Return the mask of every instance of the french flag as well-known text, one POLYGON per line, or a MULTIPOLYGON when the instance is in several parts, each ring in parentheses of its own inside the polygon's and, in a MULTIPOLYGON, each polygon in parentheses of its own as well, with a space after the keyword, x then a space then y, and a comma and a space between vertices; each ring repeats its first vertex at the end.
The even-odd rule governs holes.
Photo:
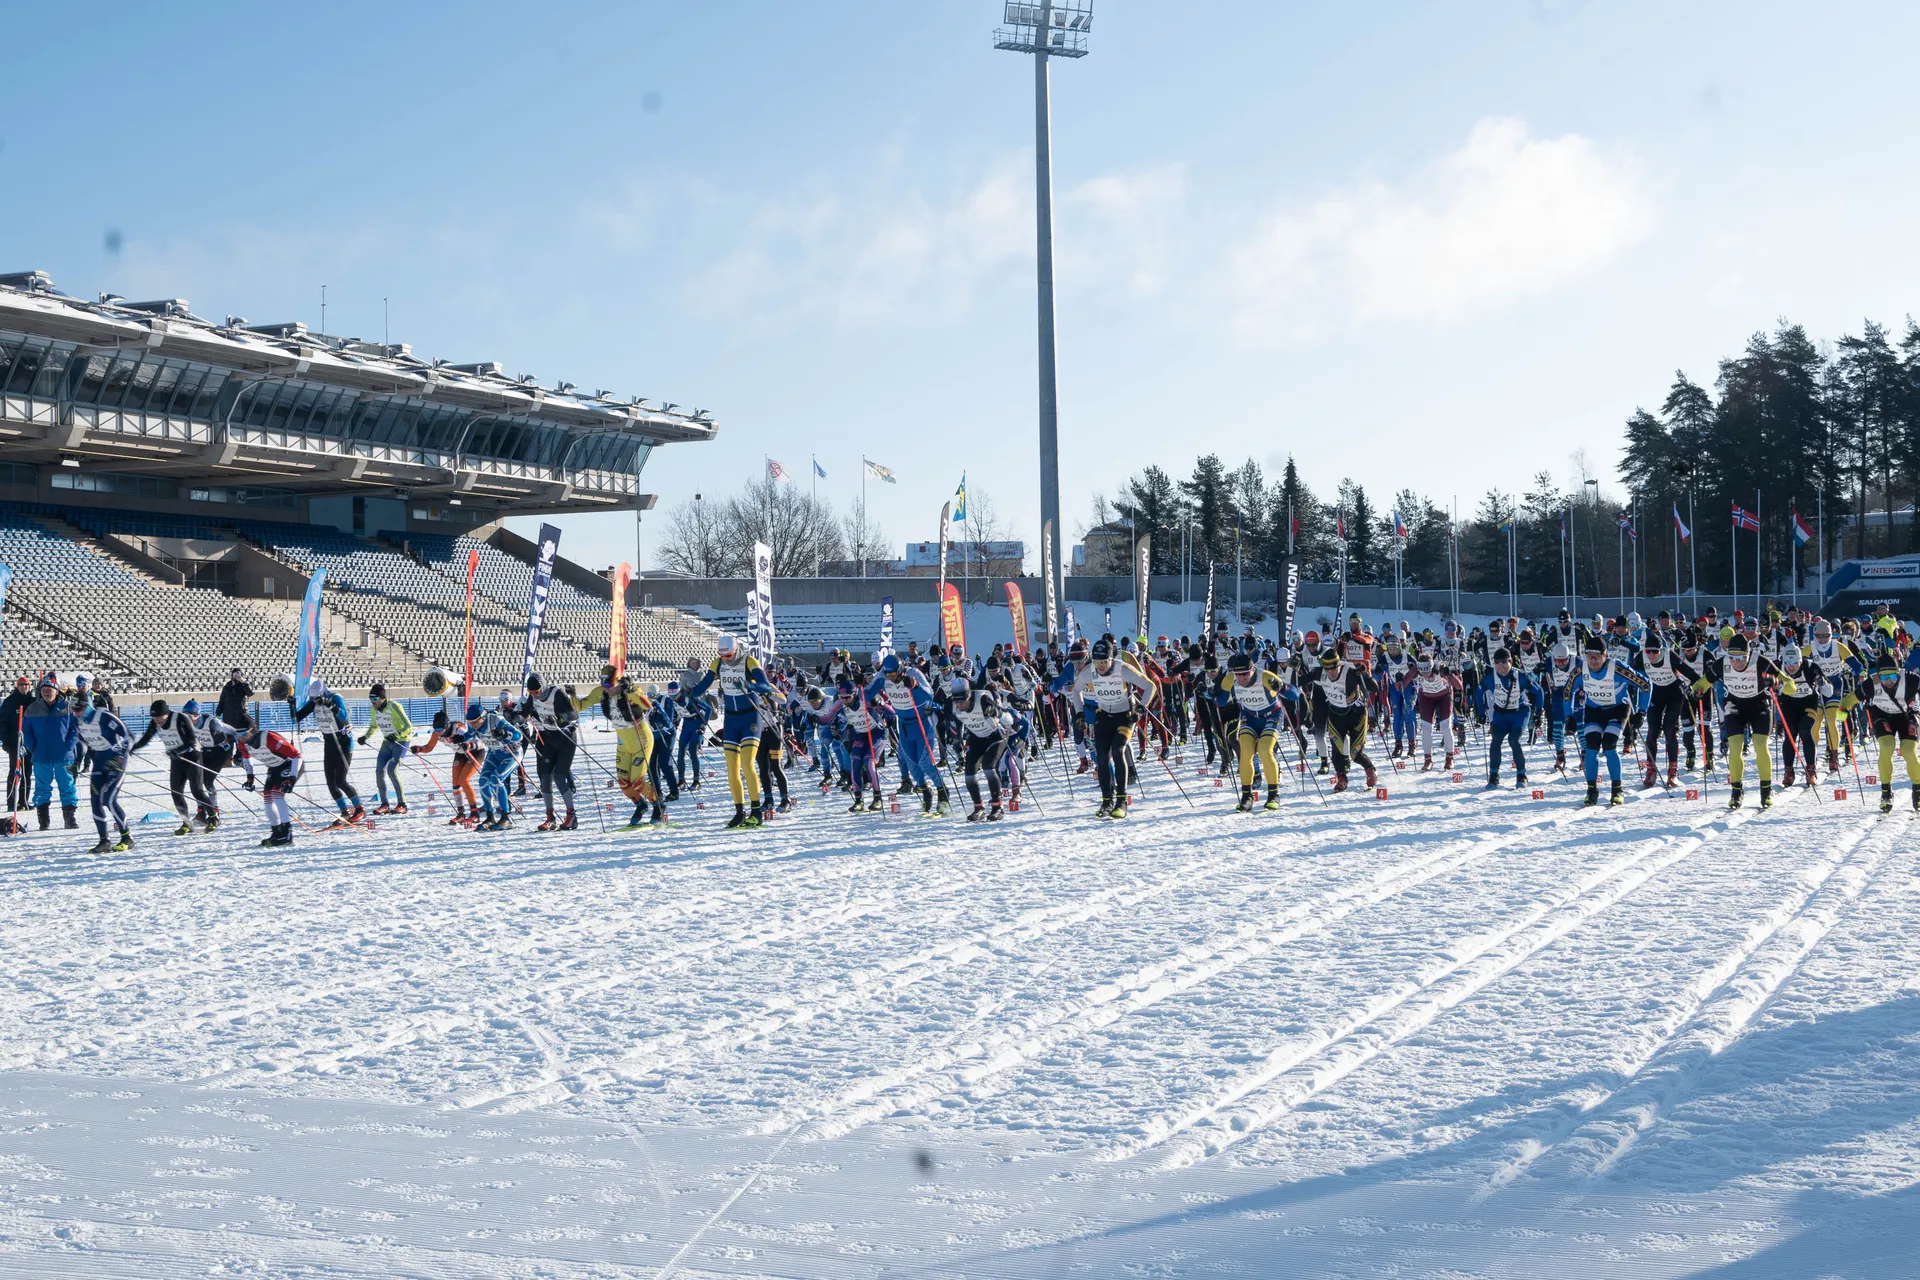
POLYGON ((1688 541, 1691 535, 1691 531, 1681 518, 1675 504, 1672 511, 1672 518, 1680 541, 1688 541))

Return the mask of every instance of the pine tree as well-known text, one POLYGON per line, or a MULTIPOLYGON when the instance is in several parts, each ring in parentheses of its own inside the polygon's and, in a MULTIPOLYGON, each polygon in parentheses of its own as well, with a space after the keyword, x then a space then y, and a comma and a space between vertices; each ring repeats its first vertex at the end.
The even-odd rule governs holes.
POLYGON ((1132 521, 1135 543, 1142 537, 1151 537, 1150 565, 1154 574, 1176 573, 1178 556, 1177 537, 1183 514, 1176 486, 1162 468, 1150 465, 1138 476, 1128 482, 1124 495, 1115 500, 1113 505, 1120 518, 1132 521))

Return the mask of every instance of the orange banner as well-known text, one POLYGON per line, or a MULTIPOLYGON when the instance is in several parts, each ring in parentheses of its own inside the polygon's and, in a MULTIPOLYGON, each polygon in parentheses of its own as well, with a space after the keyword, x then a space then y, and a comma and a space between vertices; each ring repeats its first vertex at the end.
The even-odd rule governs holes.
POLYGON ((1024 658, 1028 653, 1029 642, 1028 625, 1022 592, 1017 584, 1008 580, 1004 585, 1011 617, 1013 641, 1016 653, 1024 658))
POLYGON ((941 642, 943 646, 950 646, 957 643, 966 652, 964 629, 964 614, 959 589, 950 583, 942 587, 940 607, 941 631, 941 642))
POLYGON ((612 607, 610 616, 609 661, 616 669, 616 674, 623 674, 628 651, 626 597, 631 576, 631 565, 623 561, 617 566, 613 580, 612 607))

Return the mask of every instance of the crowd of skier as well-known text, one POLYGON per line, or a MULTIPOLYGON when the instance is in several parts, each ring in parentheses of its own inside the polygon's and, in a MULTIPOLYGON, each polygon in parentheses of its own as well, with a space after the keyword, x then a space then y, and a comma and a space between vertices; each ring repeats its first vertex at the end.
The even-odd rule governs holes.
POLYGON ((1585 805, 1601 804, 1601 771, 1619 805, 1631 762, 1641 788, 1677 787, 1684 771, 1703 784, 1721 761, 1731 808, 1743 805, 1751 752, 1760 807, 1770 806, 1775 784, 1807 786, 1866 762, 1890 811, 1897 756, 1920 813, 1916 726, 1920 650, 1890 613, 1834 621, 1792 608, 1784 612, 1575 618, 1415 630, 1405 620, 1374 634, 1353 614, 1342 630, 1296 632, 1281 642, 1219 628, 1199 638, 1104 636, 969 657, 959 645, 873 654, 865 664, 843 649, 809 671, 787 657, 763 662, 733 637, 665 685, 641 683, 609 665, 591 694, 529 676, 520 690, 474 700, 436 671, 424 691, 440 697, 429 726, 416 728, 401 701, 374 685, 366 725, 355 728, 345 698, 316 678, 296 697, 291 677, 272 677, 267 699, 287 706, 291 733, 265 729, 257 693, 237 668, 212 704, 152 702, 143 732, 130 734, 107 689, 22 675, 0 705, 0 737, 9 761, 3 835, 30 809, 48 830, 56 797, 66 828, 78 828, 78 778, 86 773, 97 854, 134 847, 122 794, 131 758, 153 745, 164 755, 177 836, 220 827, 226 770, 238 769, 269 827, 263 846, 291 844, 293 825, 332 830, 410 812, 401 765, 415 763, 452 812, 448 823, 480 831, 510 830, 527 809, 545 814, 536 830, 577 830, 581 807, 615 786, 634 804, 626 830, 669 824, 669 806, 703 787, 703 752, 720 748, 734 828, 756 828, 794 805, 789 759, 850 800, 847 812, 947 815, 963 782, 967 821, 998 822, 1030 801, 1029 771, 1094 776, 1100 818, 1126 818, 1144 761, 1181 787, 1173 766, 1198 751, 1200 776, 1237 777, 1238 810, 1277 809, 1283 778, 1333 794, 1349 790, 1356 768, 1369 789, 1379 786, 1383 754, 1394 768, 1462 774, 1484 766, 1485 787, 1530 786, 1529 756, 1585 777, 1585 805), (581 748, 581 718, 598 712, 617 739, 611 765, 581 748), (371 814, 350 778, 353 751, 377 740, 371 814), (314 754, 330 804, 297 793, 314 754), (321 814, 310 822, 291 807, 295 799, 321 814))

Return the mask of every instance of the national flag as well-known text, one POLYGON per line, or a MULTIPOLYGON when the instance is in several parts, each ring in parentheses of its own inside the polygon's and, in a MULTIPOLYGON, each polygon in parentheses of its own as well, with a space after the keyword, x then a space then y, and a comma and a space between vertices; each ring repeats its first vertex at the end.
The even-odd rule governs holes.
POLYGON ((966 520, 966 511, 967 489, 965 472, 956 491, 953 509, 953 519, 961 521, 966 520))
POLYGON ((815 475, 820 478, 827 478, 827 472, 818 462, 816 457, 813 461, 813 470, 815 475))
POLYGON ((1751 531, 1759 531, 1761 526, 1757 517, 1743 508, 1735 502, 1732 506, 1732 523, 1736 528, 1751 531))
POLYGON ((1510 515, 1498 524, 1497 531, 1504 533, 1511 532, 1514 526, 1514 517, 1510 515))
POLYGON ((867 459, 863 459, 863 463, 869 475, 876 479, 892 484, 897 482, 893 472, 887 467, 867 459))
POLYGON ((1624 514, 1619 518, 1619 527, 1632 539, 1637 541, 1638 534, 1631 516, 1624 514))
POLYGON ((1337 510, 1336 523, 1336 539, 1343 548, 1346 544, 1347 536, 1344 520, 1344 508, 1337 510))
POLYGON ((1805 546, 1814 536, 1814 532, 1795 508, 1791 514, 1793 538, 1796 546, 1805 546))
POLYGON ((1409 528, 1397 512, 1392 513, 1393 535, 1396 539, 1404 541, 1409 538, 1409 528))
POLYGON ((782 464, 776 460, 770 458, 766 459, 766 472, 768 480, 783 481, 791 481, 791 475, 782 464))
POLYGON ((1678 537, 1682 542, 1690 540, 1691 532, 1679 515, 1676 503, 1672 509, 1672 516, 1678 537))

